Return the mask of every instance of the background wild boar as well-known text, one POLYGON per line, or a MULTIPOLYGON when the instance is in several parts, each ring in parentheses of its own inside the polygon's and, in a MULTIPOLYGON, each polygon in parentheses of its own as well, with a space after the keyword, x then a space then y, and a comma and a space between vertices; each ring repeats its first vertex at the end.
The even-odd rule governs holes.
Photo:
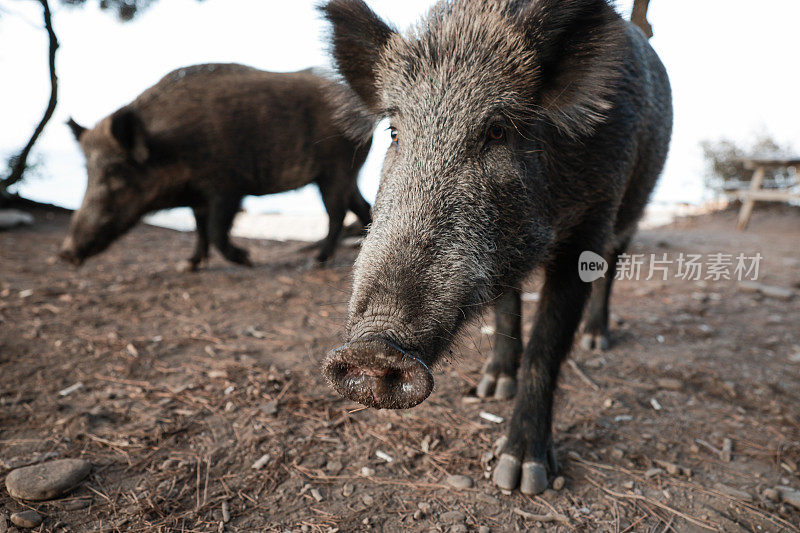
POLYGON ((543 491, 556 467, 551 430, 553 395, 560 366, 571 348, 586 302, 592 295, 584 330, 591 346, 606 345, 608 302, 617 256, 625 250, 665 161, 672 127, 670 86, 664 67, 640 30, 621 19, 605 0, 456 0, 439 2, 424 21, 404 37, 385 24, 361 0, 332 0, 322 9, 332 24, 333 54, 342 75, 374 114, 391 117, 393 142, 387 152, 372 225, 356 263, 346 330, 347 344, 327 355, 324 374, 341 394, 366 405, 381 408, 407 408, 424 401, 434 384, 428 367, 440 359, 464 323, 491 302, 497 311, 496 343, 478 393, 506 398, 516 393, 515 405, 493 481, 501 488, 531 494, 543 491), (519 286, 534 267, 543 267, 545 278, 533 331, 524 353, 521 340, 519 286), (583 250, 605 255, 611 270, 593 285, 580 281, 578 263, 583 250))
POLYGON ((329 231, 317 258, 325 262, 333 252, 348 208, 354 212, 365 226, 370 223, 370 208, 357 189, 356 178, 369 150, 374 121, 348 87, 314 74, 309 70, 294 73, 271 73, 236 64, 209 64, 186 67, 170 73, 132 102, 87 130, 73 121, 69 123, 85 155, 89 182, 81 208, 75 213, 60 255, 75 264, 100 252, 147 213, 166 208, 191 206, 197 223, 197 246, 187 265, 192 270, 207 257, 210 242, 231 262, 249 265, 248 253, 229 242, 229 230, 243 196, 271 194, 298 188, 314 181, 319 187, 329 218, 329 231))

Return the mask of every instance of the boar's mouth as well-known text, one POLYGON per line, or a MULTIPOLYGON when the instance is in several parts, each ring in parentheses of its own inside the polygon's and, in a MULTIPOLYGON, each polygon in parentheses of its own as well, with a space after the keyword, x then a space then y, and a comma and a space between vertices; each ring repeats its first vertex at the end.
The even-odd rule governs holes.
POLYGON ((416 406, 427 398, 433 389, 434 379, 428 367, 423 361, 387 340, 375 337, 353 341, 328 353, 323 364, 323 373, 333 388, 341 395, 368 407, 391 409, 406 409, 416 406))

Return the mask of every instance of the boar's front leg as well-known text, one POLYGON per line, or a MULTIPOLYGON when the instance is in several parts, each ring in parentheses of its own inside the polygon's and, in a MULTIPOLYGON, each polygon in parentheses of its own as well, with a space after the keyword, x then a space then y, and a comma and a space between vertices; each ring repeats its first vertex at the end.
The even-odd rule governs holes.
POLYGON ((197 240, 193 254, 188 260, 182 261, 177 266, 179 272, 192 272, 197 270, 199 265, 208 257, 209 246, 208 231, 208 215, 207 208, 193 206, 192 208, 196 223, 197 240))
POLYGON ((210 240, 226 259, 234 263, 252 267, 247 251, 232 244, 229 238, 229 234, 234 218, 240 207, 242 196, 219 196, 211 201, 208 225, 210 240))
POLYGON ((331 258, 334 252, 343 228, 343 224, 349 200, 349 194, 341 189, 336 182, 332 183, 324 181, 318 182, 322 197, 329 219, 329 228, 328 233, 323 242, 322 247, 317 257, 318 263, 324 263, 331 258))
POLYGON ((501 294, 495 305, 496 320, 494 348, 493 353, 489 358, 483 368, 483 376, 476 390, 477 397, 485 398, 491 396, 503 400, 513 397, 516 392, 517 383, 516 378, 522 351, 521 330, 521 298, 520 291, 514 288, 510 288, 501 294))
POLYGON ((565 247, 554 262, 547 268, 543 288, 532 335, 523 355, 519 387, 505 445, 493 476, 494 483, 503 490, 514 490, 518 485, 524 494, 538 494, 547 488, 549 471, 554 474, 557 469, 552 438, 552 411, 554 391, 561 364, 571 348, 584 306, 590 291, 590 285, 581 281, 578 275, 578 257, 582 249, 601 249, 571 245, 565 247))

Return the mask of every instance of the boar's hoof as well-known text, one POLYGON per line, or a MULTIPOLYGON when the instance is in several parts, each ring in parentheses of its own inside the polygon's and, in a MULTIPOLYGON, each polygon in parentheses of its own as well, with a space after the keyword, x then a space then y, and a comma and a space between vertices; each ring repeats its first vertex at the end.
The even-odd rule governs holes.
POLYGON ((476 395, 480 398, 487 398, 492 395, 495 389, 497 380, 495 375, 488 374, 484 374, 481 379, 476 389, 476 395))
POLYGON ((484 374, 476 389, 476 395, 481 398, 487 398, 491 396, 498 400, 506 400, 512 398, 516 393, 516 379, 509 376, 501 376, 498 378, 491 374, 484 374))
MULTIPOLYGON (((543 460, 530 460, 523 462, 515 456, 509 453, 501 453, 499 461, 493 473, 493 482, 500 489, 510 491, 519 488, 522 493, 529 495, 539 494, 548 488, 548 473, 555 475, 558 470, 558 464, 555 457, 555 451, 552 442, 547 448, 547 453, 543 460)), ((507 439, 502 442, 498 441, 497 445, 504 446, 508 443, 507 439)))
POLYGON ((601 334, 585 333, 582 338, 580 344, 583 349, 589 351, 607 351, 610 345, 607 335, 601 334))
POLYGON ((433 377, 425 363, 392 343, 383 339, 374 337, 354 341, 330 352, 323 363, 323 373, 336 391, 343 396, 369 407, 379 408, 402 409, 413 407, 426 399, 431 393, 434 383, 433 377))
POLYGON ((60 259, 75 266, 81 266, 85 260, 79 256, 74 252, 66 249, 63 249, 59 251, 58 255, 60 259))
POLYGON ((522 472, 520 484, 520 490, 523 494, 530 495, 534 495, 542 493, 548 486, 547 469, 544 464, 534 461, 522 463, 522 472))
POLYGON ((516 489, 519 483, 521 474, 520 467, 521 463, 517 458, 510 454, 502 454, 493 474, 493 482, 501 489, 510 491, 516 489))
POLYGON ((186 273, 193 272, 197 271, 198 267, 198 263, 194 262, 190 260, 182 260, 176 264, 176 271, 179 273, 186 273))

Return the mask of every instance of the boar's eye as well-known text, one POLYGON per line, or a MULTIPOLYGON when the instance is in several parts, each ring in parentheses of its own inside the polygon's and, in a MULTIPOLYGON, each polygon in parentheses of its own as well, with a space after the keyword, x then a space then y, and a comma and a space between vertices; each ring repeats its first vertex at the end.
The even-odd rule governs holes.
POLYGON ((497 142, 498 141, 502 141, 505 139, 506 135, 505 129, 500 125, 495 124, 490 127, 487 134, 489 140, 497 142))
POLYGON ((398 143, 399 139, 399 135, 398 130, 394 127, 389 127, 390 131, 391 141, 394 143, 398 143))

